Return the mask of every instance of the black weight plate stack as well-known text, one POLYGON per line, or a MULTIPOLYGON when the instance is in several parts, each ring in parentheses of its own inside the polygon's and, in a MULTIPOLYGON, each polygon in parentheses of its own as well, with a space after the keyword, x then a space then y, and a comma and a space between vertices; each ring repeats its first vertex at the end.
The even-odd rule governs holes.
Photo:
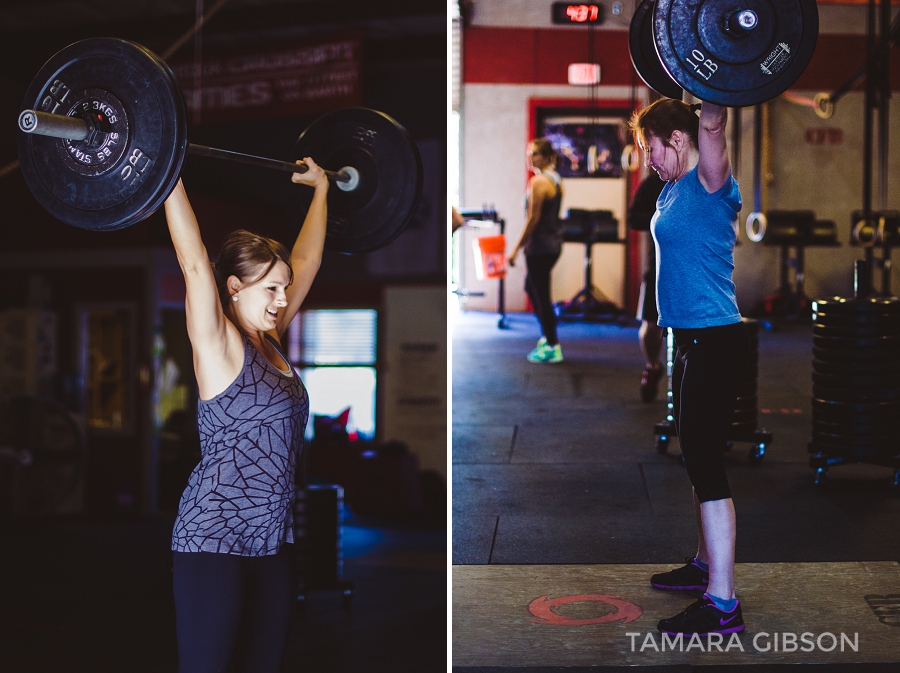
POLYGON ((788 89, 800 76, 812 57, 818 34, 818 14, 815 0, 743 0, 739 3, 729 0, 657 0, 653 22, 654 40, 661 63, 672 78, 697 98, 724 106, 751 106, 771 99, 788 89), (745 30, 734 27, 735 9, 755 14, 758 23, 751 30, 745 30))
POLYGON ((737 398, 731 428, 731 439, 738 439, 751 434, 757 430, 758 416, 758 357, 760 324, 756 320, 744 318, 743 322, 747 328, 750 338, 749 358, 747 366, 739 381, 737 398))
MULTIPOLYGON (((414 215, 422 189, 422 164, 416 145, 404 127, 386 114, 366 108, 346 108, 327 113, 312 123, 299 137, 291 155, 292 161, 310 157, 322 168, 336 172, 348 167, 355 169, 359 177, 358 186, 351 191, 343 191, 337 183, 328 188, 328 220, 325 247, 330 250, 347 253, 364 253, 383 247, 400 235, 414 215)), ((305 214, 312 199, 312 189, 297 190, 300 203, 299 211, 305 214)))
POLYGON ((683 93, 682 88, 669 75, 663 67, 657 54, 653 39, 653 11, 655 0, 642 0, 635 10, 630 24, 629 35, 629 46, 632 63, 638 74, 647 85, 662 96, 681 100, 683 93))
POLYGON ((156 55, 138 44, 115 38, 93 38, 74 43, 57 53, 42 67, 28 89, 22 107, 58 114, 83 117, 96 127, 95 136, 80 142, 19 133, 18 148, 23 177, 40 204, 61 221, 89 230, 112 230, 129 226, 151 215, 163 202, 177 182, 187 149, 187 117, 183 97, 169 68, 156 55))
POLYGON ((834 457, 847 457, 856 460, 894 454, 900 447, 900 300, 894 297, 861 299, 833 297, 814 301, 812 305, 814 319, 812 435, 809 452, 834 457))

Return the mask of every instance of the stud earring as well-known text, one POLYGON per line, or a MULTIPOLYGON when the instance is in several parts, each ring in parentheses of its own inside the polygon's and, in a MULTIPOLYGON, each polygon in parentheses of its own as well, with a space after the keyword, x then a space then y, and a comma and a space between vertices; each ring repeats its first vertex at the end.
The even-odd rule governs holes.
POLYGON ((238 298, 237 294, 236 294, 232 296, 232 300, 235 302, 239 301, 238 300, 238 298))

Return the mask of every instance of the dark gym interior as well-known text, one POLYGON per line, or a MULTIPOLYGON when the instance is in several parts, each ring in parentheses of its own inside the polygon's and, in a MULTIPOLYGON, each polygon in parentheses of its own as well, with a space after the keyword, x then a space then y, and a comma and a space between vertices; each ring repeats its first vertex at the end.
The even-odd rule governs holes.
MULTIPOLYGON (((447 12, 441 1, 212 0, 161 2, 23 0, 0 5, 0 202, 3 206, 0 374, 0 527, 3 541, 0 669, 13 673, 137 671, 174 673, 178 669, 172 590, 171 528, 188 475, 200 457, 196 420, 197 394, 185 324, 185 291, 162 209, 128 228, 103 233, 70 226, 52 217, 28 190, 18 158, 16 123, 28 88, 38 71, 59 49, 88 38, 113 37, 144 45, 170 65, 188 102, 189 142, 288 162, 299 135, 314 121, 338 108, 372 108, 402 124, 421 157, 423 182, 417 208, 400 236, 372 254, 345 254, 328 250, 303 309, 305 315, 344 311, 370 316, 371 358, 363 363, 368 389, 354 398, 339 377, 356 370, 342 362, 317 368, 326 383, 309 383, 313 408, 298 480, 313 509, 316 492, 330 496, 320 508, 326 555, 324 574, 305 578, 292 618, 283 671, 443 671, 447 656, 447 529, 445 239, 447 12), (342 487, 343 511, 337 511, 336 486, 342 487)), ((243 227, 291 246, 305 211, 286 173, 192 155, 180 172, 212 257, 228 232, 243 227)), ((298 329, 289 342, 295 367, 314 369, 298 329)))
MULTIPOLYGON (((659 98, 633 64, 632 18, 654 10, 652 2, 600 2, 600 24, 586 25, 591 5, 554 14, 553 3, 461 2, 454 23, 453 115, 459 179, 449 187, 465 223, 453 233, 452 304, 452 666, 459 673, 590 671, 896 671, 900 663, 898 607, 900 596, 900 459, 893 413, 883 415, 877 441, 869 433, 873 406, 891 410, 899 386, 895 327, 875 335, 834 316, 870 306, 892 325, 898 284, 890 253, 897 242, 898 115, 895 92, 900 88, 897 2, 817 1, 818 37, 806 68, 786 91, 753 103, 728 105, 728 151, 743 200, 733 264, 737 304, 754 335, 753 409, 737 408, 725 460, 737 518, 735 585, 746 625, 737 648, 660 648, 657 621, 687 607, 696 597, 650 587, 649 576, 677 567, 697 552, 697 529, 689 482, 670 420, 665 375, 655 400, 641 401, 642 355, 636 315, 650 234, 626 228, 627 207, 649 168, 627 148, 632 136, 623 126, 632 113, 659 98), (542 329, 526 291, 523 255, 501 275, 492 271, 493 238, 504 233, 507 256, 526 225, 531 138, 548 137, 559 155, 565 240, 551 277, 562 361, 527 361, 540 356, 542 329), (858 634, 857 647, 790 649, 791 633, 858 634), (837 371, 844 372, 839 391, 830 386, 837 371)), ((691 12, 763 7, 763 3, 684 3, 659 1, 656 6, 679 6, 712 35, 719 29, 691 12)), ((787 13, 801 2, 765 4, 787 13)))

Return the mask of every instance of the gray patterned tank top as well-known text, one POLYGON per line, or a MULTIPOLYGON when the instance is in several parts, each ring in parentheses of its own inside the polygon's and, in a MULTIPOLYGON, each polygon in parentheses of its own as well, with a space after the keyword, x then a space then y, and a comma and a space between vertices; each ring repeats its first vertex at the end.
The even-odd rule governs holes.
POLYGON ((309 408, 307 392, 296 373, 285 374, 274 367, 244 334, 244 366, 234 382, 224 391, 210 400, 199 400, 198 421, 202 454, 201 463, 193 470, 181 499, 172 537, 172 550, 182 552, 211 552, 250 556, 263 556, 277 553, 282 544, 293 542, 293 513, 295 468, 302 446, 309 408))

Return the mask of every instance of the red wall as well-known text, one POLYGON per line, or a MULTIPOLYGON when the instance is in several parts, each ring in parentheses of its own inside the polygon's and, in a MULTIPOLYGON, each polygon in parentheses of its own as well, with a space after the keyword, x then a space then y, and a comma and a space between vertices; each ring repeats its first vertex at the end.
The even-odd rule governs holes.
MULTIPOLYGON (((472 27, 465 30, 463 41, 463 80, 469 84, 567 84, 567 68, 569 63, 591 61, 601 64, 601 85, 630 85, 635 75, 629 55, 627 31, 594 31, 594 60, 588 57, 588 32, 568 29, 472 27)), ((864 61, 866 36, 828 34, 819 36, 812 60, 802 75, 792 88, 819 91, 832 91, 849 79, 864 61)), ((900 50, 892 48, 890 65, 892 90, 900 90, 900 50)))

